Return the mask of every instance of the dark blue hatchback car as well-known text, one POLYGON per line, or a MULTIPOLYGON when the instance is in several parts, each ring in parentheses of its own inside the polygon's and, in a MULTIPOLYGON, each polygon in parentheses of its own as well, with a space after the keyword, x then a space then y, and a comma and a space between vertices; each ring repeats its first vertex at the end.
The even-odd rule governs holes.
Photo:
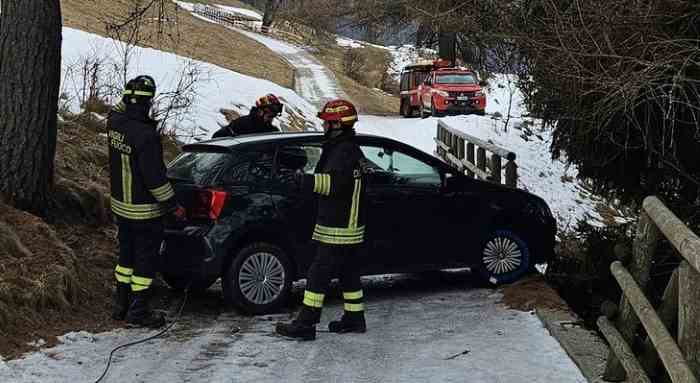
MULTIPOLYGON (((173 218, 168 222, 162 254, 161 272, 166 282, 176 288, 206 289, 221 277, 225 300, 251 313, 270 312, 280 307, 288 297, 293 281, 304 278, 315 253, 311 237, 315 216, 316 201, 314 195, 302 195, 283 181, 285 173, 301 171, 312 173, 321 154, 322 133, 274 133, 218 139, 184 146, 182 154, 169 164, 168 175, 174 186, 178 200, 188 211, 186 219, 178 221, 173 218)), ((534 268, 535 264, 547 262, 553 254, 556 223, 546 203, 540 198, 524 191, 466 177, 443 161, 405 144, 386 138, 359 134, 356 139, 374 170, 367 179, 366 240, 360 253, 363 274, 400 273, 469 266, 480 277, 495 285, 514 281, 534 268)))

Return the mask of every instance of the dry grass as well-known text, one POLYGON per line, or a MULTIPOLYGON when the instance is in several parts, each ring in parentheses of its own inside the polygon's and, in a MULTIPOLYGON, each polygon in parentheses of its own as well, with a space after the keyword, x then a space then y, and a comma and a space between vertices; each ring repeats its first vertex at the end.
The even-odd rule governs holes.
POLYGON ((508 307, 516 310, 527 311, 538 309, 560 310, 564 311, 568 310, 568 306, 555 290, 546 282, 542 275, 538 274, 533 274, 513 283, 502 287, 503 296, 501 302, 508 307))
MULTIPOLYGON (((177 28, 172 31, 178 33, 174 35, 175 42, 164 39, 157 41, 153 39, 145 41, 143 45, 214 64, 250 76, 266 79, 286 87, 292 87, 292 68, 274 53, 260 43, 229 29, 195 18, 187 12, 180 10, 177 14, 177 28)), ((114 19, 115 15, 127 15, 131 0, 64 0, 61 2, 64 22, 64 26, 82 30, 107 37, 105 20, 114 19)), ((221 0, 216 4, 239 6, 240 2, 221 0)), ((155 36, 155 26, 150 25, 151 34, 155 36)))
MULTIPOLYGON (((318 51, 316 57, 335 74, 337 80, 342 89, 347 93, 349 97, 357 106, 361 113, 382 115, 387 114, 398 114, 400 101, 398 97, 388 95, 383 92, 361 84, 345 75, 342 64, 342 60, 345 48, 335 45, 317 47, 318 51)), ((365 47, 356 49, 362 49, 365 57, 367 57, 367 68, 381 68, 384 58, 387 53, 381 49, 372 47, 365 47)), ((378 87, 378 77, 380 76, 376 69, 371 69, 365 73, 367 83, 373 83, 378 87)))
MULTIPOLYGON (((108 213, 105 209, 109 184, 107 142, 101 134, 106 130, 103 122, 87 115, 63 116, 65 122, 59 123, 56 159, 56 182, 52 195, 51 216, 48 223, 32 215, 0 204, 0 335, 5 341, 0 343, 0 356, 13 358, 32 348, 27 342, 41 338, 53 345, 56 341, 55 336, 78 329, 96 332, 109 329, 119 325, 109 318, 111 289, 114 283, 113 270, 116 260, 116 227, 110 223, 108 213)), ((166 157, 174 157, 180 149, 165 137, 166 157)))

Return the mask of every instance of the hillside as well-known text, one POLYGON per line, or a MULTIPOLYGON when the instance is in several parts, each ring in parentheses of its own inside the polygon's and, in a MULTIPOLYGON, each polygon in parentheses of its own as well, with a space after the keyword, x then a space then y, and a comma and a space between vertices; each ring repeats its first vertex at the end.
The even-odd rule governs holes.
MULTIPOLYGON (((177 11, 174 2, 168 13, 177 15, 177 27, 169 31, 172 35, 162 39, 157 39, 155 25, 143 25, 143 35, 147 36, 140 45, 150 47, 218 65, 224 68, 254 77, 267 79, 285 87, 292 87, 292 69, 287 63, 262 45, 234 31, 219 28, 194 17, 187 12, 177 11)), ((106 21, 128 14, 130 0, 62 0, 63 26, 82 30, 107 37, 106 21)), ((223 0, 216 3, 236 6, 241 4, 237 1, 223 0)))

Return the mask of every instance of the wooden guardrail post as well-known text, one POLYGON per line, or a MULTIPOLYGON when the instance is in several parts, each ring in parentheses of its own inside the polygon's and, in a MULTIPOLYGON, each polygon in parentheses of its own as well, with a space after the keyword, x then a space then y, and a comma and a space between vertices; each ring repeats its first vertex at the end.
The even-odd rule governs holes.
POLYGON ((652 383, 639 362, 637 361, 631 348, 613 324, 605 317, 601 316, 597 321, 598 327, 610 344, 611 351, 616 355, 623 365, 626 371, 629 371, 630 379, 631 382, 640 383, 652 383))
MULTIPOLYGON (((645 290, 649 280, 652 258, 659 238, 660 232, 647 213, 642 210, 638 224, 633 246, 633 251, 634 255, 629 269, 642 290, 645 290)), ((629 343, 632 343, 636 332, 640 324, 640 320, 636 315, 627 298, 623 293, 620 304, 620 313, 616 321, 616 326, 625 340, 629 343)), ((605 380, 615 382, 625 380, 626 374, 624 368, 613 352, 610 352, 603 377, 605 380)))
POLYGON ((514 160, 508 160, 505 167, 506 177, 506 185, 514 188, 517 187, 517 166, 514 160))
POLYGON ((687 261, 683 261, 680 267, 679 274, 679 332, 678 337, 680 347, 683 351, 687 361, 695 374, 700 376, 700 273, 692 268, 687 261))
MULTIPOLYGON (((444 136, 446 131, 440 126, 438 126, 437 133, 437 138, 439 142, 444 142, 444 136)), ((444 151, 441 146, 437 145, 437 154, 442 158, 446 157, 444 151)))
POLYGON ((700 238, 694 233, 657 198, 652 196, 645 199, 643 203, 643 209, 648 212, 659 229, 679 253, 684 260, 679 271, 679 311, 678 315, 679 329, 678 339, 679 345, 695 374, 700 376, 700 292, 698 286, 700 286, 700 238))
POLYGON ((458 149, 456 154, 458 159, 463 160, 464 160, 465 156, 465 141, 463 138, 459 137, 457 143, 457 149, 458 149))
POLYGON ((477 150, 477 168, 483 171, 485 171, 486 167, 486 154, 485 149, 484 149, 480 147, 477 150))
MULTIPOLYGON (((473 143, 469 142, 468 144, 467 142, 467 150, 466 157, 467 161, 473 164, 475 164, 475 156, 474 149, 475 151, 475 146, 473 143)), ((474 178, 474 174, 471 170, 467 170, 467 175, 474 178)))
POLYGON ((491 177, 493 181, 499 184, 501 183, 502 179, 501 172, 502 168, 501 163, 502 163, 500 155, 492 154, 491 159, 491 177))
POLYGON ((651 339, 659 352, 660 357, 673 382, 684 383, 696 383, 698 382, 685 360, 681 351, 669 332, 661 321, 643 292, 636 282, 632 275, 627 271, 620 261, 614 261, 611 266, 611 270, 614 276, 623 290, 624 296, 628 297, 631 306, 640 319, 651 339))
MULTIPOLYGON (((661 303, 657 310, 660 319, 669 330, 678 325, 677 324, 679 293, 678 279, 679 270, 677 267, 672 274, 664 291, 661 303)), ((643 351, 640 357, 640 362, 650 376, 654 377, 658 375, 659 356, 650 337, 645 340, 643 351)))

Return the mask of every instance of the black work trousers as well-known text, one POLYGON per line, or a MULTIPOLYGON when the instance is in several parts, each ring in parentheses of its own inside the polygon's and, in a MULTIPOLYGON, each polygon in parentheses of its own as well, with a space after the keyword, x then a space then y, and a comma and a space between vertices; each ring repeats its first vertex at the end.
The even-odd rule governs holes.
POLYGON ((164 223, 162 217, 148 220, 133 220, 117 217, 118 228, 119 258, 115 273, 117 281, 123 283, 130 283, 132 291, 139 292, 149 288, 155 275, 157 258, 161 244, 164 238, 164 223))
POLYGON ((327 245, 319 242, 316 256, 308 272, 306 289, 304 293, 303 306, 298 318, 302 322, 309 324, 317 324, 320 320, 322 307, 331 279, 335 276, 339 277, 343 294, 345 315, 352 316, 359 316, 364 315, 364 302, 357 257, 358 257, 358 246, 350 245, 327 245))

